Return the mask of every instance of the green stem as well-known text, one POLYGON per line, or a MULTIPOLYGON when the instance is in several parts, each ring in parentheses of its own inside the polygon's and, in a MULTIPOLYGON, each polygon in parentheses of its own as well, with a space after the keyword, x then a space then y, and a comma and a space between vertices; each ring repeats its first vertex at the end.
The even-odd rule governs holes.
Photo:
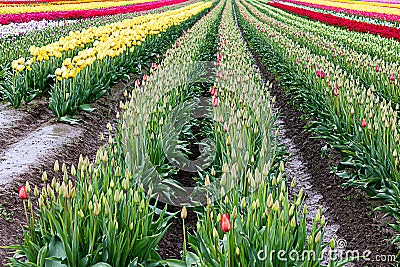
POLYGON ((183 218, 183 239, 184 237, 183 246, 183 255, 184 259, 186 258, 187 248, 186 234, 185 227, 185 221, 183 218))
POLYGON ((24 199, 23 201, 24 208, 26 219, 27 224, 29 227, 29 221, 27 211, 26 205, 26 201, 24 199))

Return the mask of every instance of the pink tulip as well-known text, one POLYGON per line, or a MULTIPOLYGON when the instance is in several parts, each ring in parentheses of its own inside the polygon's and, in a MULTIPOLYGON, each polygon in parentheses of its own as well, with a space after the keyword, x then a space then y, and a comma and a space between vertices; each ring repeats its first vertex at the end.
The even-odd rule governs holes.
POLYGON ((217 107, 219 103, 218 98, 217 97, 213 97, 212 100, 212 106, 217 107))
POLYGON ((362 127, 366 127, 367 125, 367 123, 365 118, 362 118, 361 125, 362 127))
POLYGON ((393 84, 395 79, 395 78, 394 74, 391 74, 390 77, 390 83, 393 84))
POLYGON ((337 88, 335 86, 334 91, 334 96, 338 96, 339 93, 337 88))

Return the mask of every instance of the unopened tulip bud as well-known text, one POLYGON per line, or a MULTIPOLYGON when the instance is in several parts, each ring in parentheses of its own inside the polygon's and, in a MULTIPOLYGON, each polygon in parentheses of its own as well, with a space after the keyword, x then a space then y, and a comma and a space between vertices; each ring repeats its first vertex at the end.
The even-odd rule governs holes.
POLYGON ((37 197, 39 196, 39 190, 37 186, 35 184, 34 192, 34 196, 37 197))
MULTIPOLYGON (((59 170, 59 164, 58 160, 56 160, 54 166, 54 171, 57 173, 59 170)), ((46 180, 47 178, 47 173, 46 175, 46 180)), ((42 178, 43 180, 43 177, 42 178)))
POLYGON ((30 185, 28 181, 26 181, 25 189, 27 194, 31 193, 30 192, 30 185))
POLYGON ((296 178, 295 176, 292 180, 291 184, 291 188, 295 188, 296 186, 296 178))
POLYGON ((267 200, 267 208, 271 208, 273 204, 273 202, 272 193, 270 193, 267 200))
POLYGON ((315 243, 319 244, 318 243, 320 242, 321 238, 321 231, 319 231, 316 236, 315 239, 315 243))
POLYGON ((181 211, 181 217, 183 220, 186 219, 187 215, 187 211, 186 206, 183 206, 182 210, 181 211))
POLYGON ((241 200, 241 207, 243 210, 246 206, 246 199, 243 197, 241 200))
POLYGON ((211 170, 211 174, 214 178, 216 174, 216 172, 214 168, 213 166, 211 170))
POLYGON ((205 186, 208 187, 210 186, 210 179, 208 174, 207 173, 205 180, 205 186))
POLYGON ((72 176, 76 176, 77 172, 76 173, 76 169, 74 165, 72 165, 71 168, 71 174, 72 176))
POLYGON ((330 246, 332 250, 335 249, 336 245, 335 243, 335 239, 333 237, 330 241, 330 246))
POLYGON ((322 215, 320 224, 322 225, 320 226, 324 226, 325 224, 325 220, 326 220, 324 215, 322 215))
POLYGON ((217 229, 214 227, 213 230, 213 235, 214 239, 218 238, 219 236, 217 229))
MULTIPOLYGON (((45 184, 47 180, 47 173, 45 170, 42 175, 42 180, 45 184)), ((59 170, 55 171, 58 172, 58 171, 59 170)), ((54 168, 56 168, 55 166, 54 168)))
POLYGON ((82 210, 81 209, 78 211, 78 215, 82 220, 84 218, 84 214, 82 210))

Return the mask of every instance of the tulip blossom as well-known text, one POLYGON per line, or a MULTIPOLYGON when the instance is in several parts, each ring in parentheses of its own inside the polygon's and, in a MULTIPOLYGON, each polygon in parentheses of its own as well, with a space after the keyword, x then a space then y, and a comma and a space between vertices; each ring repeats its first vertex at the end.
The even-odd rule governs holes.
POLYGON ((219 103, 218 98, 217 97, 213 97, 212 100, 212 106, 217 107, 219 103))
POLYGON ((395 79, 395 78, 394 74, 391 74, 390 77, 390 83, 393 84, 395 79))
POLYGON ((339 93, 337 88, 334 88, 334 96, 338 96, 339 93))
POLYGON ((222 231, 226 233, 230 231, 231 229, 230 217, 229 214, 223 214, 221 215, 220 226, 222 231))
POLYGON ((136 79, 135 84, 137 87, 140 87, 140 80, 138 79, 136 79))
POLYGON ((20 200, 21 199, 26 199, 28 198, 28 194, 26 190, 26 186, 20 186, 18 190, 20 200))
POLYGON ((361 125, 362 127, 366 127, 367 125, 367 123, 365 118, 362 118, 361 125))

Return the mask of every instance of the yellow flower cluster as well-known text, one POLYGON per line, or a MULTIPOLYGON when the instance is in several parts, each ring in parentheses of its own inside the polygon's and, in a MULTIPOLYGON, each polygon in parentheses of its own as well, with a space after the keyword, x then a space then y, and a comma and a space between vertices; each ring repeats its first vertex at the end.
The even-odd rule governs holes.
POLYGON ((330 6, 338 8, 343 8, 360 11, 369 12, 375 12, 379 13, 388 14, 400 15, 400 5, 392 4, 388 4, 368 2, 363 2, 347 0, 337 0, 333 1, 327 0, 300 0, 307 3, 323 5, 330 6))
POLYGON ((93 47, 81 51, 73 58, 68 58, 64 60, 62 67, 57 69, 55 73, 58 80, 69 78, 73 78, 84 68, 91 65, 97 60, 101 60, 107 56, 113 58, 129 51, 133 52, 133 46, 140 46, 147 36, 154 35, 158 35, 172 26, 177 25, 207 8, 212 6, 211 2, 199 2, 179 9, 157 14, 147 15, 140 19, 129 19, 119 22, 111 27, 108 35, 102 35, 101 38, 93 43, 93 47), (147 21, 138 25, 138 20, 147 21))
POLYGON ((26 68, 28 70, 32 70, 31 65, 34 62, 31 60, 25 61, 24 57, 16 60, 15 59, 12 63, 12 69, 18 72, 20 72, 24 70, 26 68))
POLYGON ((62 52, 68 51, 80 47, 84 48, 84 45, 91 43, 96 40, 103 41, 110 37, 109 35, 122 29, 136 25, 140 25, 147 22, 153 18, 150 16, 140 16, 132 19, 113 23, 105 26, 95 27, 90 27, 81 31, 71 31, 68 36, 60 38, 57 42, 52 43, 42 47, 31 46, 29 51, 32 57, 36 59, 37 61, 48 60, 52 57, 56 57, 58 58, 62 57, 62 52))
POLYGON ((105 8, 129 5, 146 2, 151 2, 151 0, 134 0, 128 1, 113 1, 99 2, 77 3, 57 5, 44 5, 30 6, 24 5, 10 6, 8 5, 4 6, 0 6, 0 14, 15 14, 33 12, 49 12, 58 11, 81 10, 96 9, 105 8))

